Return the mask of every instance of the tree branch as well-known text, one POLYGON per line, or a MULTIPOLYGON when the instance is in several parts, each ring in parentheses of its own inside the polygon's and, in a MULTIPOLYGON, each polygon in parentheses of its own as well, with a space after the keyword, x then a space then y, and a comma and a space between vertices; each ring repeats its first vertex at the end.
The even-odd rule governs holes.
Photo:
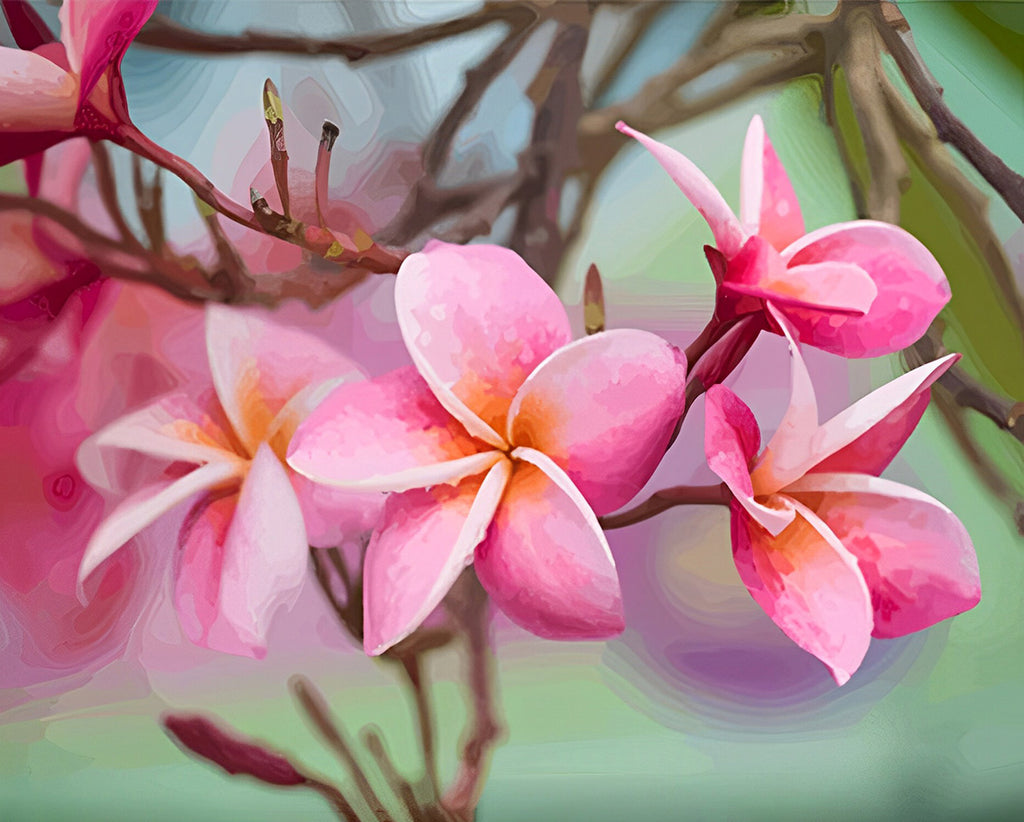
POLYGON ((193 30, 163 15, 153 15, 132 42, 156 48, 216 56, 255 52, 271 52, 312 56, 322 55, 339 57, 349 62, 366 61, 376 58, 391 56, 437 41, 469 32, 496 22, 518 25, 536 13, 530 4, 514 2, 487 2, 478 10, 466 16, 402 32, 371 35, 362 37, 321 39, 248 30, 238 35, 218 34, 193 30))
POLYGON ((599 522, 604 530, 611 530, 628 526, 651 518, 673 507, 684 505, 728 505, 732 497, 730 492, 723 482, 715 485, 703 486, 677 486, 657 492, 642 503, 621 513, 599 518, 599 522))
POLYGON ((995 190, 1020 220, 1024 221, 1024 177, 1010 169, 1002 160, 983 144, 965 124, 951 112, 942 97, 943 91, 925 65, 914 43, 908 22, 893 2, 874 3, 873 12, 877 21, 877 28, 919 105, 935 127, 938 139, 955 147, 995 190))

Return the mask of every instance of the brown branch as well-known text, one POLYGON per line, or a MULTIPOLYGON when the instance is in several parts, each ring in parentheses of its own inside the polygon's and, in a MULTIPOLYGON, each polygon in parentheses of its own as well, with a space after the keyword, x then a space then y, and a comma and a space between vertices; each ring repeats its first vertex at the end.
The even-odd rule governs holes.
POLYGON ((428 696, 428 685, 421 661, 421 653, 403 654, 399 659, 413 695, 419 735, 427 779, 433 798, 438 800, 440 792, 434 737, 434 724, 433 715, 428 696))
POLYGON ((721 24, 716 36, 705 45, 698 44, 668 69, 653 77, 631 98, 587 113, 580 121, 581 139, 614 131, 614 123, 622 118, 639 130, 652 130, 672 123, 665 121, 664 106, 669 105, 679 89, 721 64, 752 53, 791 48, 806 54, 813 52, 812 35, 823 32, 834 20, 835 15, 801 15, 778 17, 741 18, 721 24))
POLYGON ((152 251, 159 254, 164 250, 166 243, 162 202, 162 187, 159 166, 155 171, 152 183, 147 184, 144 179, 142 169, 142 161, 139 155, 132 154, 132 169, 133 189, 135 194, 137 212, 152 251))
POLYGON ((467 570, 459 579, 446 601, 449 612, 464 628, 468 649, 468 689, 472 699, 472 711, 463 740, 462 754, 456 775, 443 799, 442 805, 458 819, 467 822, 472 819, 483 785, 492 747, 502 736, 502 727, 495 708, 496 702, 494 690, 494 663, 489 641, 488 598, 472 570, 467 570))
POLYGON ((578 19, 560 24, 543 64, 526 92, 536 108, 530 146, 538 155, 538 172, 521 201, 509 243, 541 276, 550 281, 556 276, 565 248, 565 238, 559 224, 559 207, 566 177, 569 171, 578 165, 577 125, 584 110, 580 82, 580 68, 589 36, 589 16, 580 5, 578 19))
POLYGON ((108 276, 155 285, 182 299, 191 300, 222 299, 223 295, 210 285, 199 268, 158 256, 143 248, 126 248, 122 240, 112 238, 92 228, 74 214, 48 201, 23 195, 0 193, 0 211, 21 210, 50 220, 73 237, 81 245, 85 255, 99 264, 108 276))
POLYGON ((362 730, 360 734, 361 740, 375 761, 379 770, 393 793, 403 805, 411 818, 416 822, 424 818, 425 814, 416 797, 412 785, 405 779, 401 775, 388 754, 382 738, 376 728, 368 727, 362 730))
POLYGON ((909 186, 909 168, 902 153, 891 118, 877 115, 886 108, 883 87, 885 81, 884 70, 878 58, 880 42, 871 18, 855 6, 843 6, 854 11, 846 14, 839 29, 844 35, 839 59, 848 87, 850 100, 864 144, 870 175, 866 205, 867 211, 873 218, 895 224, 899 223, 901 196, 909 186))
POLYGON ((670 508, 682 505, 728 505, 731 499, 731 493, 723 482, 715 485, 703 486, 678 486, 657 492, 642 503, 621 513, 599 518, 599 522, 604 530, 610 530, 625 527, 651 518, 670 508))
POLYGON ((505 69, 522 48, 540 17, 535 11, 526 16, 511 21, 506 36, 486 58, 465 74, 465 82, 462 90, 422 147, 423 168, 426 174, 436 179, 447 156, 457 131, 473 111, 494 79, 505 69))
MULTIPOLYGON (((1006 397, 994 392, 960 368, 949 369, 937 382, 947 392, 959 407, 972 409, 989 419, 1000 429, 1008 432, 1024 445, 1024 403, 1006 397)), ((941 344, 941 330, 934 328, 912 347, 916 355, 915 364, 920 364, 934 360, 948 353, 941 344)))
POLYGON ((527 3, 489 2, 473 13, 462 17, 402 32, 372 35, 362 37, 321 39, 248 30, 238 35, 220 34, 193 30, 163 15, 153 15, 132 42, 156 48, 216 56, 255 52, 271 52, 312 56, 322 55, 339 57, 349 62, 363 61, 395 55, 433 42, 463 34, 499 21, 517 25, 535 13, 527 3))
POLYGON ((344 732, 333 717, 324 697, 306 677, 295 675, 289 679, 289 684, 297 700, 323 739, 350 773, 364 799, 379 822, 391 822, 391 818, 385 809, 378 795, 369 782, 344 732))
POLYGON ((90 145, 98 190, 105 209, 115 226, 122 241, 132 247, 138 248, 140 244, 134 233, 128 224, 120 205, 117 194, 116 182, 108 150, 105 144, 101 142, 94 142, 90 145))
POLYGON ((608 90, 618 75, 627 60, 631 58, 638 44, 651 28, 654 22, 668 5, 667 0, 651 0, 640 5, 638 9, 631 9, 628 27, 618 46, 603 68, 592 89, 588 90, 588 98, 591 102, 599 100, 608 90))
POLYGON ((940 140, 955 147, 994 189, 1020 220, 1024 221, 1024 177, 1009 168, 1002 160, 983 144, 965 124, 953 114, 943 100, 943 91, 927 69, 913 41, 907 21, 894 3, 884 2, 872 5, 878 30, 918 103, 933 125, 940 140))

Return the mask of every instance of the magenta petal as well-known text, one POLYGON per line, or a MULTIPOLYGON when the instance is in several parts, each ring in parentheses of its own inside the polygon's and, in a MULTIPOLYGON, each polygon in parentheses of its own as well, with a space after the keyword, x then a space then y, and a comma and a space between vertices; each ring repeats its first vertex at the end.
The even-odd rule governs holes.
POLYGON ((290 399, 309 386, 331 379, 359 379, 363 374, 356 364, 318 338, 304 331, 277 322, 267 312, 208 303, 206 310, 206 346, 215 388, 222 405, 240 439, 251 455, 268 436, 275 419, 290 399))
POLYGON ((762 119, 756 114, 751 121, 744 144, 741 172, 741 202, 740 215, 746 233, 759 235, 780 251, 803 235, 805 230, 800 207, 787 174, 765 132, 762 119))
POLYGON ((186 518, 179 537, 180 549, 178 556, 174 600, 179 621, 187 637, 195 644, 245 656, 252 656, 253 652, 231 627, 220 619, 220 588, 223 571, 225 540, 240 497, 237 492, 224 496, 203 498, 197 502, 186 518))
POLYGON ((486 470, 499 458, 495 451, 481 451, 482 445, 469 437, 462 425, 444 409, 414 367, 408 366, 367 381, 345 384, 335 389, 300 426, 292 438, 288 454, 288 465, 313 480, 355 490, 397 491, 455 481, 486 470))
POLYGON ((101 2, 94 0, 64 0, 59 15, 62 29, 61 39, 66 48, 71 70, 81 75, 80 99, 85 99, 110 63, 118 64, 125 51, 157 6, 157 0, 108 0, 101 2))
POLYGON ((887 467, 916 427, 930 400, 930 388, 962 355, 955 353, 914 369, 873 392, 822 425, 821 452, 832 452, 807 470, 814 472, 834 473, 852 472, 878 475, 887 467))
POLYGON ((898 637, 922 629, 974 607, 980 601, 981 591, 977 558, 970 537, 960 520, 940 502, 917 490, 885 479, 859 474, 814 474, 806 477, 787 490, 814 510, 856 558, 871 591, 874 610, 874 637, 898 637))
MULTIPOLYGON (((780 448, 773 462, 764 464, 771 474, 770 488, 774 490, 785 486, 811 471, 878 473, 890 462, 916 426, 930 393, 930 386, 960 358, 960 354, 951 354, 906 373, 877 389, 821 425, 812 434, 806 433, 800 438, 796 431, 784 448, 780 448)), ((760 474, 755 473, 755 485, 760 474)))
POLYGON ((866 271, 877 287, 878 294, 867 313, 861 316, 838 317, 833 313, 788 306, 785 311, 802 341, 831 352, 850 357, 872 357, 895 352, 911 344, 922 336, 941 308, 949 301, 951 292, 946 277, 930 252, 907 231, 886 223, 862 220, 829 226, 808 234, 785 249, 783 256, 791 266, 830 262, 851 263, 866 271))
POLYGON ((732 536, 734 559, 741 578, 753 598, 784 633, 798 645, 825 662, 839 686, 844 684, 861 664, 869 645, 873 621, 870 592, 855 558, 815 515, 798 504, 798 514, 793 523, 776 537, 772 537, 751 519, 735 502, 732 507, 732 536))
MULTIPOLYGON (((308 545, 301 509, 283 466, 268 446, 264 443, 258 450, 240 492, 237 506, 225 537, 219 596, 219 615, 232 629, 248 652, 258 657, 263 655, 270 622, 280 607, 292 607, 306 574, 308 545)), ((220 649, 238 653, 233 646, 220 649)))
POLYGON ((621 596, 613 558, 595 516, 580 493, 561 469, 542 454, 526 448, 519 448, 512 455, 528 461, 517 463, 487 538, 478 546, 474 563, 478 577, 498 607, 520 626, 542 637, 557 639, 603 639, 620 633, 624 626, 621 596))
POLYGON ((554 353, 525 381, 510 408, 509 440, 518 446, 532 447, 548 455, 566 472, 598 515, 617 509, 639 492, 663 457, 684 406, 686 370, 684 354, 656 335, 640 330, 618 329, 580 339, 554 353))
POLYGON ((752 474, 755 489, 757 494, 771 494, 783 487, 790 481, 801 475, 814 461, 812 455, 817 453, 818 410, 815 392, 798 343, 791 332, 788 322, 772 304, 768 302, 767 310, 780 326, 788 341, 791 360, 791 390, 789 403, 783 418, 758 461, 752 474))
POLYGON ((428 490, 419 489, 389 496, 381 522, 368 547, 364 570, 364 646, 367 653, 374 655, 382 653, 415 630, 441 601, 464 568, 472 561, 473 550, 484 537, 509 478, 511 463, 503 458, 483 477, 469 477, 455 487, 437 486, 428 490))
POLYGON ((750 409, 729 389, 721 385, 715 385, 708 390, 705 400, 705 449, 708 465, 726 484, 736 499, 754 520, 775 535, 792 522, 794 515, 791 510, 771 508, 756 501, 749 468, 757 454, 760 443, 760 431, 750 409))
POLYGON ((762 238, 756 235, 748 239, 737 254, 729 261, 722 287, 733 293, 770 301, 781 308, 808 307, 817 310, 861 315, 867 312, 877 295, 877 289, 869 274, 855 264, 832 261, 787 267, 778 251, 762 238))
POLYGON ((707 222, 714 236, 716 247, 728 258, 737 253, 746 238, 740 222, 712 182, 687 158, 677 151, 631 128, 621 121, 615 125, 619 131, 638 140, 659 162, 683 193, 698 210, 707 222))
POLYGON ((395 299, 401 332, 412 359, 442 405, 460 421, 472 435, 502 448, 509 404, 524 380, 545 358, 572 339, 566 313, 556 294, 518 255, 507 249, 489 245, 459 246, 433 241, 422 252, 406 257, 397 276, 395 299))

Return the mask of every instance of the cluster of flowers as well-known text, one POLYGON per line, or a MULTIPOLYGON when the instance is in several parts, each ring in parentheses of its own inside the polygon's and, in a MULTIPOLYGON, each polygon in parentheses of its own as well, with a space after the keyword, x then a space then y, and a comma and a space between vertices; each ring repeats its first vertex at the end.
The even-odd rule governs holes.
MULTIPOLYGON (((624 619, 615 566, 598 518, 619 509, 640 491, 664 456, 687 405, 688 366, 682 352, 649 331, 615 328, 572 341, 567 314, 554 292, 514 253, 498 246, 431 243, 404 261, 397 275, 395 302, 401 334, 413 364, 366 380, 357 366, 314 338, 226 306, 207 307, 206 342, 214 393, 203 402, 171 396, 117 421, 88 440, 78 453, 81 472, 93 485, 110 486, 122 450, 164 459, 169 478, 133 494, 95 531, 80 570, 83 579, 138 531, 181 502, 201 493, 182 531, 175 603, 191 639, 225 651, 259 652, 273 611, 293 595, 305 573, 307 544, 328 545, 347 529, 373 527, 363 570, 365 651, 378 655, 418 628, 470 562, 495 604, 516 623, 545 638, 606 638, 623 630, 624 619)), ((792 356, 792 396, 782 424, 762 452, 758 425, 744 403, 723 385, 706 386, 706 458, 732 494, 733 550, 740 575, 755 599, 788 636, 826 663, 841 684, 858 668, 872 636, 900 636, 970 608, 979 600, 978 570, 971 542, 957 518, 935 499, 878 476, 914 429, 928 402, 930 385, 958 358, 954 354, 909 372, 822 424, 797 340, 856 357, 891 352, 919 336, 949 296, 946 280, 928 251, 898 227, 861 220, 804 234, 799 205, 758 119, 753 120, 744 154, 742 222, 731 213, 709 181, 682 155, 635 132, 710 222, 717 245, 708 251, 719 285, 717 325, 743 320, 787 336, 792 356)), ((711 345, 704 357, 723 356, 711 345)))
MULTIPOLYGON (((606 638, 623 630, 625 620, 615 565, 599 520, 630 502, 654 474, 695 397, 706 391, 706 459, 728 489, 735 565, 752 596, 788 637, 826 663, 839 685, 857 671, 872 637, 902 636, 973 607, 981 597, 975 552, 961 522, 937 500, 879 476, 915 428, 929 402, 930 387, 957 358, 954 354, 906 373, 822 424, 799 343, 849 357, 889 355, 918 339, 950 296, 947 281, 932 255, 907 232, 882 222, 853 221, 806 233, 797 199, 758 117, 753 120, 743 149, 740 217, 694 164, 672 149, 619 124, 652 153, 709 223, 716 244, 705 249, 717 286, 716 308, 694 362, 662 338, 643 330, 613 329, 572 341, 567 314, 553 290, 514 252, 492 245, 455 246, 435 241, 406 258, 397 274, 394 305, 411 364, 374 378, 321 339, 251 310, 212 304, 206 308, 207 385, 188 394, 167 395, 95 432, 78 449, 77 468, 92 486, 117 492, 131 485, 139 455, 163 462, 159 478, 135 488, 92 534, 78 570, 80 587, 135 535, 185 501, 193 501, 180 535, 174 600, 183 628, 194 642, 223 651, 260 656, 274 612, 293 601, 306 572, 309 546, 326 547, 371 532, 363 570, 365 651, 379 655, 422 625, 469 563, 498 608, 536 635, 557 639, 606 638), (786 336, 792 359, 792 393, 783 421, 763 450, 757 421, 742 400, 721 384, 761 330, 786 336)), ((21 74, 50 82, 44 108, 14 120, 2 156, 24 156, 21 143, 43 120, 50 143, 76 133, 109 138, 126 114, 117 69, 121 53, 154 4, 112 3, 125 11, 75 28, 77 2, 69 1, 60 12, 71 42, 64 57, 17 50, 21 74)))

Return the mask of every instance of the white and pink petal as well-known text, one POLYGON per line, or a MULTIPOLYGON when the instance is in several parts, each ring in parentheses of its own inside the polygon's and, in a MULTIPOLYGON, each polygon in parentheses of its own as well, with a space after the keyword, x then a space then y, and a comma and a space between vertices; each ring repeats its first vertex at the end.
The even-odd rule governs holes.
POLYGON ((713 183, 698 169, 696 165, 681 153, 632 128, 620 121, 615 126, 622 133, 632 137, 642 144, 655 158, 708 223, 714 237, 716 247, 728 258, 737 253, 746 239, 741 223, 713 183))
POLYGON ((457 481, 464 477, 485 471, 501 456, 469 436, 463 427, 440 403, 414 367, 406 366, 371 380, 344 384, 333 390, 300 425, 292 438, 288 453, 288 465, 313 480, 354 490, 373 491, 398 491, 457 481))
POLYGON ((241 478, 243 466, 225 462, 216 462, 201 466, 183 477, 143 488, 122 501, 94 531, 86 547, 79 569, 78 579, 80 593, 85 579, 105 560, 141 531, 178 505, 196 494, 216 488, 229 487, 241 478))
POLYGON ((555 293, 523 259, 510 250, 492 245, 457 246, 432 240, 422 252, 407 256, 397 275, 395 297, 400 330, 414 363, 441 403, 473 435, 498 448, 505 446, 503 437, 509 406, 524 380, 547 357, 572 339, 567 314, 555 293))
POLYGON ((972 608, 980 601, 981 591, 977 557, 971 540, 961 521, 940 502, 918 490, 881 478, 860 474, 810 474, 786 490, 813 510, 856 558, 871 592, 874 612, 874 637, 896 637, 921 630, 972 608))
POLYGON ((601 528, 579 490, 554 462, 530 448, 517 448, 512 454, 518 461, 486 539, 477 547, 474 565, 478 578, 497 606, 517 624, 539 636, 554 639, 604 639, 622 632, 624 623, 621 595, 615 564, 601 528))
POLYGON ((558 350, 540 365, 521 387, 510 408, 508 439, 518 446, 535 448, 553 459, 568 475, 598 516, 621 507, 640 491, 664 456, 685 404, 686 363, 682 352, 652 333, 630 329, 618 329, 582 338, 558 350))
POLYGON ((301 510, 284 467, 265 443, 257 451, 228 521, 229 503, 214 503, 200 527, 193 527, 186 536, 176 600, 179 607, 186 607, 186 626, 191 632, 200 627, 200 642, 218 650, 261 658, 265 654, 267 631, 278 609, 292 607, 306 575, 309 548, 301 510), (209 602, 217 577, 216 608, 209 602), (195 598, 191 609, 187 609, 189 595, 195 598))
POLYGON ((748 128, 742 156, 740 214, 744 230, 749 234, 759 235, 780 251, 803 235, 805 230, 800 207, 789 179, 766 133, 761 117, 755 114, 748 128))
POLYGON ((364 568, 364 649, 371 655, 380 654, 413 632, 439 604, 464 568, 472 562, 474 549, 484 538, 509 479, 512 464, 503 458, 483 477, 471 477, 454 486, 439 486, 390 495, 379 525, 368 547, 364 568))
POLYGON ((839 685, 844 684, 861 664, 869 646, 873 623, 870 592, 855 558, 814 514, 796 503, 797 515, 792 524, 774 538, 750 518, 736 502, 732 508, 732 540, 735 563, 741 578, 753 598, 782 631, 799 646, 824 662, 839 685))
POLYGON ((873 357, 895 352, 918 340, 952 295, 947 280, 936 259, 916 238, 897 226, 876 221, 860 220, 825 227, 804 236, 786 248, 782 255, 790 267, 827 263, 852 264, 867 272, 877 288, 877 296, 863 315, 844 315, 798 306, 786 306, 785 312, 803 342, 846 357, 873 357))
POLYGON ((362 372, 355 363, 314 335, 278 321, 268 312, 261 309, 241 308, 209 303, 206 309, 206 346, 214 385, 221 403, 239 439, 252 456, 268 434, 276 417, 294 396, 308 387, 332 379, 362 379, 362 372))

